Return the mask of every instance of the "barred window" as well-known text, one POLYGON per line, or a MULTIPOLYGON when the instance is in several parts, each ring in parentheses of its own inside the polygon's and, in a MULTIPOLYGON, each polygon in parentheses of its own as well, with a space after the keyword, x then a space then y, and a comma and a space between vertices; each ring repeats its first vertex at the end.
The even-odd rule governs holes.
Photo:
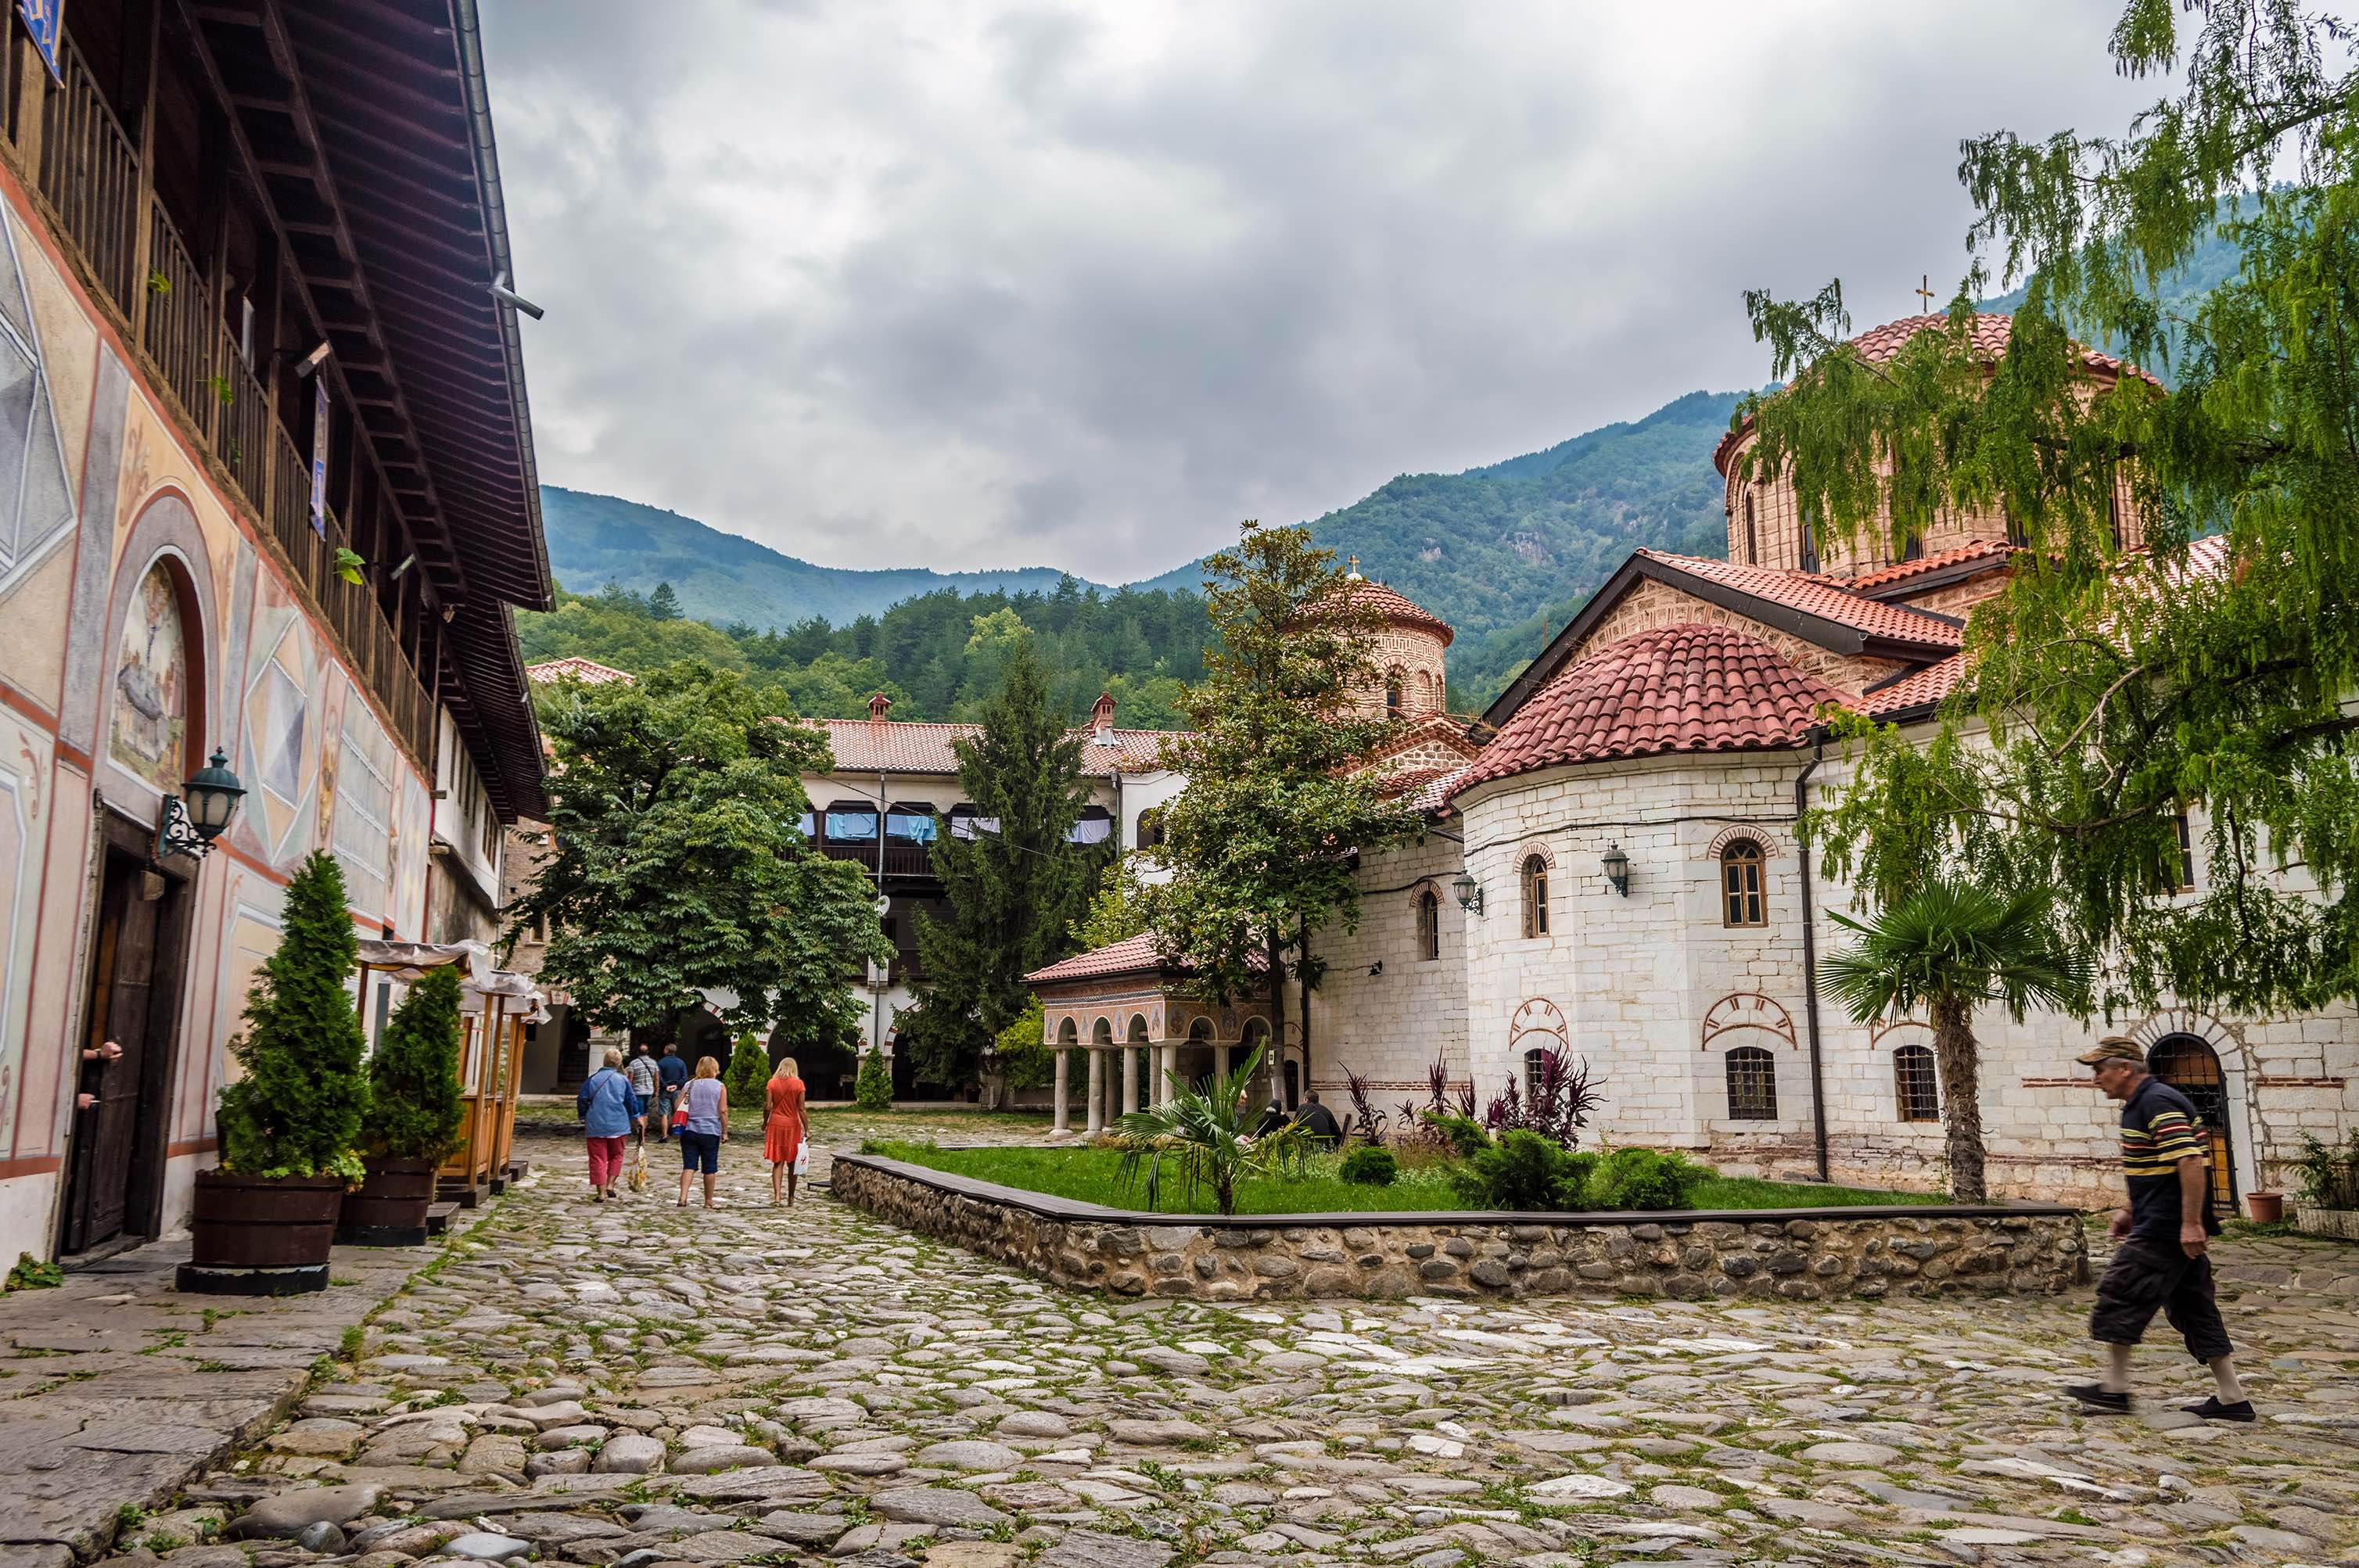
POLYGON ((1440 958, 1439 897, 1430 889, 1420 890, 1416 901, 1417 936, 1419 958, 1428 961, 1436 960, 1440 958))
POLYGON ((2174 822, 2179 854, 2179 877, 2176 890, 2192 890, 2196 881, 2196 868, 2190 821, 2186 813, 2182 811, 2176 815, 2174 822))
POLYGON ((1525 1051, 1522 1061, 1523 1077, 1523 1092, 1527 1102, 1536 1102, 1540 1098, 1543 1067, 1546 1053, 1544 1049, 1535 1048, 1525 1051))
POLYGON ((1736 840, 1728 844, 1721 855, 1723 887, 1723 924, 1732 927, 1767 925, 1764 892, 1764 856, 1760 844, 1749 840, 1736 840))
POLYGON ((1898 1047, 1893 1056, 1899 1119, 1905 1122, 1934 1122, 1940 1120, 1938 1080, 1933 1054, 1928 1047, 1914 1044, 1898 1047))
POLYGON ((1528 938, 1547 935, 1549 931, 1548 888, 1547 864, 1541 856, 1536 855, 1526 857, 1521 871, 1523 893, 1523 935, 1528 938))
POLYGON ((1777 1116, 1775 1059, 1769 1050, 1755 1047, 1740 1047, 1728 1051, 1725 1061, 1730 1118, 1772 1120, 1777 1116))

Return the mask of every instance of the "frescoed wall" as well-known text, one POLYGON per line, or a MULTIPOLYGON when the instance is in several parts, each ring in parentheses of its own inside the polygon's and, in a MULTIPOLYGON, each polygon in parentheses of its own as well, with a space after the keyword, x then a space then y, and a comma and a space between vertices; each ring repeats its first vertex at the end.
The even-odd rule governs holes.
POLYGON ((217 491, 104 317, 78 289, 5 168, 0 168, 0 1258, 54 1255, 70 1153, 78 1044, 89 1025, 93 911, 107 865, 101 824, 134 842, 153 829, 163 802, 219 746, 248 790, 229 832, 202 862, 173 862, 188 877, 189 941, 173 985, 181 1004, 168 1039, 173 1088, 155 1135, 164 1159, 165 1227, 184 1224, 194 1170, 212 1161, 213 1096, 238 1071, 227 1053, 257 969, 276 947, 285 878, 313 848, 331 849, 344 868, 354 920, 370 934, 425 935, 432 780, 392 736, 239 499, 217 491))

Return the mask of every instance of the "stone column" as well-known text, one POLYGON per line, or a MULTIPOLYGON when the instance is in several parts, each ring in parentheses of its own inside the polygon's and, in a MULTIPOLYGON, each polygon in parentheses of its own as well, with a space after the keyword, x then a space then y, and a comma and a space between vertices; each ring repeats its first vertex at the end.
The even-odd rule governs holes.
POLYGON ((1086 1131, 1093 1135, 1099 1133, 1103 1127, 1103 1052, 1094 1048, 1087 1051, 1088 1065, 1088 1088, 1086 1116, 1086 1131))
POLYGON ((1215 1082, 1224 1083, 1232 1068, 1229 1044, 1216 1042, 1213 1047, 1213 1070, 1215 1082))
POLYGON ((1070 1132, 1069 1083, 1069 1051, 1060 1047, 1054 1053, 1053 1116, 1052 1131, 1059 1133, 1070 1132))
POLYGON ((1122 1104, 1125 1113, 1137 1111, 1143 1108, 1140 1094, 1138 1051, 1125 1044, 1123 1051, 1122 1104))
POLYGON ((1168 1103, 1176 1093, 1172 1080, 1177 1069, 1179 1045, 1175 1042, 1167 1041, 1156 1048, 1156 1060, 1158 1063, 1156 1092, 1158 1105, 1168 1103))

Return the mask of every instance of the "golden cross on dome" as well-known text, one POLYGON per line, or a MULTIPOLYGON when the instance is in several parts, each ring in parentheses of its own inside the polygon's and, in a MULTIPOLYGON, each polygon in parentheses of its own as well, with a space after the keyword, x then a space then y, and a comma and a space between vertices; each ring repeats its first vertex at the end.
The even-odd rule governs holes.
POLYGON ((1930 275, 1920 275, 1920 289, 1915 292, 1925 303, 1926 313, 1931 313, 1931 303, 1936 297, 1930 288, 1930 275))
POLYGON ((1348 557, 1348 577, 1358 578, 1360 574, 1359 571, 1360 558, 1355 554, 1348 557))

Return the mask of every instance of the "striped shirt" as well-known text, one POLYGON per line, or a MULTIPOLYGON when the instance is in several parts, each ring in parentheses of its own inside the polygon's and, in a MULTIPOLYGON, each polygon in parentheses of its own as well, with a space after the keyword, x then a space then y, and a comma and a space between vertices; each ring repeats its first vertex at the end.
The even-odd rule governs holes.
MULTIPOLYGON (((2190 1156, 2209 1160, 2210 1144, 2192 1105, 2184 1095, 2157 1077, 2148 1076, 2124 1105, 2120 1120, 2123 1164, 2133 1221, 2132 1236, 2173 1243, 2179 1239, 2182 1220, 2179 1164, 2190 1156)), ((2207 1171, 2205 1229, 2218 1228, 2209 1213, 2207 1171)))

